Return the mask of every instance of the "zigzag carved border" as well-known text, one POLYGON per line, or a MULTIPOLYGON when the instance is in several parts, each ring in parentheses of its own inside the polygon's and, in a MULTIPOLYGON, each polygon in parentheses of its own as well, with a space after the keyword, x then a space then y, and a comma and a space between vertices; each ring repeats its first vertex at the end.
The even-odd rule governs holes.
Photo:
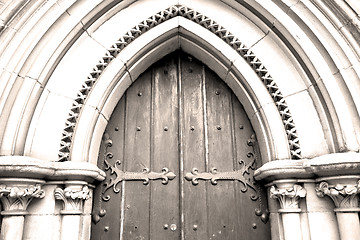
POLYGON ((207 29, 223 40, 242 56, 254 70, 262 81, 276 104, 284 125, 288 140, 292 159, 301 159, 301 152, 299 140, 291 113, 279 88, 263 64, 248 47, 243 44, 238 38, 213 20, 194 10, 182 5, 174 5, 156 14, 141 22, 131 29, 113 44, 92 70, 78 93, 77 97, 74 102, 67 119, 60 144, 59 157, 58 161, 66 161, 70 160, 70 155, 73 133, 82 107, 94 84, 107 66, 120 52, 124 48, 142 34, 152 28, 176 16, 180 16, 190 20, 198 24, 207 29))

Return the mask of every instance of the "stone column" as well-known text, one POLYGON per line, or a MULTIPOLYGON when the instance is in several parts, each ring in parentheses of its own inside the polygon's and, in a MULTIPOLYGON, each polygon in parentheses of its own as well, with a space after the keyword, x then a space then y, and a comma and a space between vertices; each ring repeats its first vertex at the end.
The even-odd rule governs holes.
POLYGON ((90 198, 90 192, 86 182, 69 182, 66 184, 64 189, 60 188, 55 188, 55 199, 63 201, 63 209, 59 212, 62 214, 61 237, 62 240, 80 240, 81 236, 82 215, 84 210, 84 201, 90 198))
POLYGON ((0 200, 2 204, 3 210, 1 214, 3 217, 1 227, 1 231, 0 240, 22 240, 24 227, 24 218, 27 213, 27 208, 33 198, 43 198, 45 194, 40 185, 44 182, 30 179, 12 179, 8 178, 6 179, 0 179, 0 200))
POLYGON ((319 178, 320 182, 316 188, 317 195, 320 197, 328 196, 332 199, 335 205, 335 211, 337 218, 340 235, 341 239, 344 240, 358 239, 360 235, 360 225, 358 212, 360 212, 358 194, 360 191, 360 176, 340 176, 338 177, 324 178, 320 179, 319 178))
POLYGON ((301 210, 299 207, 299 202, 300 198, 306 197, 306 190, 301 186, 297 184, 291 183, 282 182, 280 183, 276 183, 276 186, 271 186, 270 191, 270 197, 279 201, 280 205, 279 214, 281 212, 284 235, 285 240, 302 240, 302 233, 300 215, 301 210))

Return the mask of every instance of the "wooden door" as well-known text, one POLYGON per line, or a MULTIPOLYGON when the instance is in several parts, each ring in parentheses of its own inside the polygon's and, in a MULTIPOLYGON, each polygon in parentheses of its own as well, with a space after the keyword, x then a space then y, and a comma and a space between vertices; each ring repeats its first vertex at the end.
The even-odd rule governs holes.
POLYGON ((234 94, 218 76, 203 64, 192 57, 180 52, 176 52, 166 57, 148 69, 126 92, 117 105, 105 132, 99 158, 99 167, 105 170, 107 175, 104 185, 99 185, 94 194, 94 207, 91 239, 155 239, 270 239, 268 216, 266 209, 266 199, 261 188, 253 183, 253 172, 260 159, 253 130, 242 106, 234 94))

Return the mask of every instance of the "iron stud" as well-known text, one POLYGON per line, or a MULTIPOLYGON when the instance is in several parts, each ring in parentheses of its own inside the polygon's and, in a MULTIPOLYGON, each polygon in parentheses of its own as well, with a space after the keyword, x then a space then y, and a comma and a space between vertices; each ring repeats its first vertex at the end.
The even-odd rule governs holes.
POLYGON ((256 223, 253 223, 252 226, 253 229, 256 229, 257 227, 256 223))
POLYGON ((168 126, 164 127, 164 131, 168 131, 168 127, 166 127, 168 126))
POLYGON ((239 126, 240 129, 244 129, 244 126, 242 125, 239 126))
POLYGON ((109 230, 109 226, 105 226, 104 229, 105 232, 108 232, 109 230))
POLYGON ((119 128, 117 127, 115 127, 115 131, 119 131, 119 128))
POLYGON ((195 232, 198 228, 198 225, 194 224, 196 225, 193 225, 193 229, 195 232))
POLYGON ((138 94, 137 94, 139 97, 142 96, 142 92, 138 92, 138 94))
POLYGON ((99 212, 99 216, 102 217, 104 217, 106 214, 106 210, 105 209, 101 209, 99 212))
POLYGON ((175 231, 177 228, 176 224, 171 224, 170 227, 171 231, 175 231))
POLYGON ((220 91, 215 91, 216 96, 217 95, 220 95, 220 91))
POLYGON ((135 129, 138 131, 141 131, 141 128, 139 126, 135 129))
POLYGON ((195 130, 195 127, 193 126, 191 126, 190 130, 193 131, 195 130))
POLYGON ((164 224, 163 228, 166 230, 168 229, 169 225, 168 224, 164 224))
POLYGON ((221 126, 219 125, 216 126, 217 130, 221 130, 221 126))

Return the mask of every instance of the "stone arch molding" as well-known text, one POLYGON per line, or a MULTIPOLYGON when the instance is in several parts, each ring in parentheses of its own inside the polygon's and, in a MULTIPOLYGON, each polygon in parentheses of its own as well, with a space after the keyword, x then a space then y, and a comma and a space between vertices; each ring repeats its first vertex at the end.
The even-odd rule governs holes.
POLYGON ((145 62, 154 62, 156 57, 179 48, 198 58, 214 70, 234 91, 245 106, 262 146, 262 155, 266 162, 291 158, 288 137, 276 105, 283 99, 288 105, 294 120, 303 158, 310 158, 331 152, 359 150, 357 139, 359 122, 357 110, 360 102, 357 92, 359 78, 356 43, 330 16, 332 12, 318 1, 310 3, 302 0, 292 4, 286 1, 206 1, 206 7, 202 8, 204 0, 177 0, 101 1, 95 2, 69 0, 65 2, 51 2, 41 5, 41 1, 28 1, 31 11, 22 18, 15 18, 6 23, 0 36, 1 66, 3 71, 0 82, 5 88, 0 98, 0 123, 3 127, 0 133, 0 154, 5 155, 24 155, 44 160, 57 161, 59 152, 59 143, 68 117, 70 131, 64 133, 62 153, 68 153, 66 160, 96 162, 88 156, 97 155, 95 139, 102 136, 94 136, 109 117, 111 110, 110 98, 121 97, 121 89, 125 89, 145 67, 145 62), (177 15, 145 31, 133 28, 145 19, 163 11, 174 4, 181 4, 195 10, 200 10, 198 22, 177 15), (142 33, 111 59, 111 46, 132 28, 134 34, 142 33), (267 71, 281 91, 276 101, 269 93, 261 78, 262 66, 266 66, 267 71), (95 82, 86 82, 87 76, 100 60, 107 64, 95 82), (226 41, 200 24, 212 24, 201 22, 205 16, 227 30, 218 32, 226 41), (243 55, 231 46, 238 44, 233 38, 240 39, 243 44, 243 55), (71 111, 74 99, 80 102, 81 112, 71 111), (77 98, 76 94, 81 88, 84 93, 77 98))
MULTIPOLYGON (((244 105, 264 144, 262 148, 262 155, 269 155, 274 144, 270 139, 271 132, 264 132, 266 121, 262 115, 255 124, 254 116, 265 102, 273 104, 272 113, 280 118, 284 128, 283 137, 287 139, 288 146, 281 146, 285 149, 289 149, 289 159, 301 159, 301 150, 295 124, 288 106, 276 82, 259 58, 236 36, 212 19, 197 11, 184 5, 173 5, 151 16, 133 27, 108 48, 105 54, 94 67, 84 82, 75 99, 66 122, 61 141, 58 161, 67 161, 71 158, 84 159, 90 159, 98 155, 91 155, 92 149, 98 149, 101 139, 90 136, 84 141, 83 137, 80 141, 74 140, 76 134, 90 130, 103 132, 105 126, 91 106, 96 108, 100 113, 108 118, 124 91, 137 77, 143 71, 153 63, 174 50, 181 49, 197 57, 218 73, 229 85, 244 105), (154 28, 160 28, 137 43, 136 50, 131 49, 126 52, 129 45, 154 28), (271 99, 259 99, 259 96, 266 95, 265 90, 271 99), (86 116, 84 121, 80 119, 81 114, 86 116), (248 71, 250 67, 254 73, 248 71), (263 86, 259 86, 259 79, 263 86), (89 123, 88 118, 94 121, 89 123), (82 148, 77 148, 76 143, 82 148)), ((277 142, 278 147, 285 144, 277 142)))

